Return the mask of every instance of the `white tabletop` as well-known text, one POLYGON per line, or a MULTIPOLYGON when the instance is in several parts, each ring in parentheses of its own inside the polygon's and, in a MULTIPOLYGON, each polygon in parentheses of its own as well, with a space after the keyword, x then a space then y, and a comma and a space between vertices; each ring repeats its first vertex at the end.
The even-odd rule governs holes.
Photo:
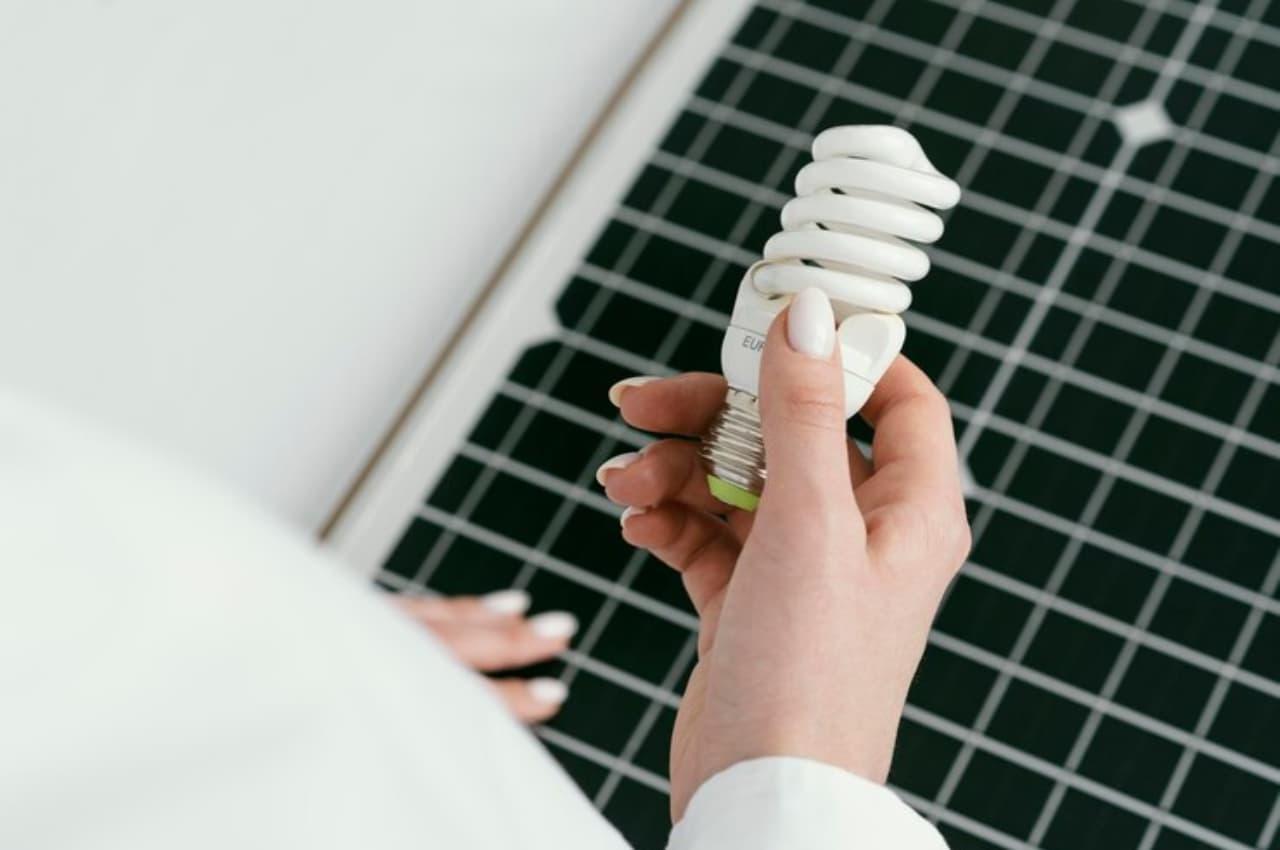
POLYGON ((9 0, 0 14, 0 380, 194 459, 305 527, 316 527, 341 493, 628 66, 674 5, 673 0, 507 0, 489 4, 316 0, 225 0, 219 3, 175 4, 157 0, 9 0))

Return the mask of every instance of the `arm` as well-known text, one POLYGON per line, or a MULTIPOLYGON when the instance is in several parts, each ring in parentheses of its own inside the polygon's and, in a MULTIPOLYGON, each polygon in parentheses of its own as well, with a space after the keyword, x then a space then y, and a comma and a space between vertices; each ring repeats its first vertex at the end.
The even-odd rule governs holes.
MULTIPOLYGON (((769 479, 757 514, 729 510, 709 496, 693 443, 668 440, 652 445, 639 459, 605 474, 609 497, 635 508, 624 523, 625 538, 680 571, 701 619, 700 657, 681 705, 671 752, 673 818, 688 817, 707 836, 753 824, 757 836, 774 823, 777 846, 835 846, 854 836, 856 846, 929 846, 942 840, 883 789, 906 693, 944 590, 968 551, 969 539, 949 412, 945 399, 918 369, 899 357, 861 413, 876 429, 872 461, 845 438, 841 375, 830 304, 818 289, 802 293, 769 333, 762 368, 762 408, 769 479), (881 812, 900 832, 856 832, 881 812), (794 757, 802 762, 755 762, 769 757, 794 757), (729 789, 742 798, 729 804, 729 789)), ((696 435, 708 423, 724 391, 717 376, 695 375, 625 387, 618 398, 625 418, 638 428, 696 435)), ((701 847, 683 824, 676 830, 677 847, 701 847)))

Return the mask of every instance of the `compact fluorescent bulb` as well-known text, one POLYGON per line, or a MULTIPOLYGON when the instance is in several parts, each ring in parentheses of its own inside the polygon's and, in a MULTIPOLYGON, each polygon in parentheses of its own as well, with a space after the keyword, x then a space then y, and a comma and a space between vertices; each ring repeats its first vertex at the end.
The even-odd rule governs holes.
POLYGON ((729 385, 726 402, 704 440, 702 452, 712 493, 725 503, 747 510, 755 509, 767 475, 757 399, 761 356, 768 327, 796 293, 816 285, 832 299, 843 366, 846 418, 862 408, 878 380, 902 348, 906 328, 898 314, 910 306, 911 290, 903 281, 920 280, 929 270, 928 256, 913 243, 931 243, 942 235, 942 219, 926 208, 947 209, 959 202, 960 188, 934 168, 911 133, 893 126, 849 126, 827 129, 813 140, 813 160, 798 173, 795 183, 797 197, 786 204, 781 213, 782 231, 767 240, 762 259, 747 270, 739 289, 730 324, 722 346, 722 367, 729 385))

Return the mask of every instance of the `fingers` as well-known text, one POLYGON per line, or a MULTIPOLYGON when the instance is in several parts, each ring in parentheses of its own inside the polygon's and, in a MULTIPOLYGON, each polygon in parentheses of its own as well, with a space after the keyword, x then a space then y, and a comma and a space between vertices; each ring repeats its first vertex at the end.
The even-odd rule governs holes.
POLYGON ((874 482, 887 491, 882 495, 952 505, 962 502, 958 457, 949 406, 945 398, 926 375, 907 359, 899 356, 882 377, 861 413, 875 430, 873 449, 875 468, 874 482))
POLYGON ((902 516, 914 518, 905 523, 918 536, 950 548, 967 549, 968 532, 958 460, 950 410, 945 398, 924 373, 901 355, 887 370, 861 413, 874 428, 873 455, 876 469, 871 479, 858 491, 858 502, 867 514, 870 528, 874 512, 891 510, 895 521, 887 526, 900 529, 902 516))
POLYGON ((681 573, 686 589, 696 610, 701 614, 707 605, 727 584, 740 551, 739 541, 725 523, 710 515, 679 504, 667 503, 648 510, 629 509, 623 519, 623 537, 631 545, 647 550, 660 560, 681 573))
POLYGON ((516 668, 548 660, 567 648, 570 639, 577 629, 576 619, 566 612, 548 612, 526 620, 513 617, 483 621, 447 620, 428 622, 428 626, 445 645, 466 665, 482 672, 516 668))
POLYGON ((624 421, 636 428, 652 432, 690 436, 699 436, 707 430, 724 401, 726 384, 722 376, 706 373, 691 373, 663 379, 635 378, 617 383, 609 391, 610 400, 620 408, 624 421))
MULTIPOLYGON (((480 672, 515 668, 546 661, 564 651, 577 628, 576 619, 566 612, 549 612, 523 620, 520 615, 529 608, 530 598, 523 590, 510 589, 478 597, 393 597, 394 604, 423 624, 463 663, 480 672)), ((499 697, 519 720, 528 723, 542 722, 553 716, 567 697, 567 687, 559 680, 547 678, 527 680, 511 678, 488 680, 499 697)))
POLYGON ((529 607, 531 599, 524 591, 510 588, 482 596, 446 597, 424 596, 395 596, 394 603, 412 617, 426 625, 439 622, 458 621, 478 622, 522 615, 529 607))
POLYGON ((840 365, 833 312, 828 297, 818 289, 807 289, 795 297, 787 310, 776 319, 768 334, 761 366, 761 412, 769 478, 759 512, 763 515, 774 507, 805 510, 824 505, 849 506, 852 502, 849 451, 845 427, 843 374, 840 365))
POLYGON ((662 440, 647 446, 641 453, 631 452, 611 459, 600 467, 596 477, 612 501, 629 506, 651 507, 669 501, 678 502, 700 510, 724 514, 731 508, 712 496, 706 483, 706 469, 699 455, 697 444, 680 440, 662 440))
POLYGON ((557 713, 568 695, 568 688, 560 680, 552 678, 537 678, 532 680, 510 679, 499 679, 491 680, 491 684, 500 698, 517 718, 526 723, 538 723, 548 720, 557 713))

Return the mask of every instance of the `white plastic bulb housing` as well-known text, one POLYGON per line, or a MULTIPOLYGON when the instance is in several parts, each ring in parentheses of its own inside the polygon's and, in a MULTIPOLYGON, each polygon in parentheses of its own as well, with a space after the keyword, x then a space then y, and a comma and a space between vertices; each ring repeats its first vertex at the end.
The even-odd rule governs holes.
POLYGON ((933 242, 943 233, 942 220, 926 206, 942 210, 958 203, 960 188, 934 168, 909 132, 893 126, 836 127, 819 134, 813 145, 814 161, 803 167, 796 177, 796 198, 786 204, 781 215, 783 230, 767 240, 762 258, 745 273, 722 347, 722 366, 730 388, 723 408, 704 441, 703 456, 709 467, 708 479, 715 496, 737 507, 753 509, 767 477, 758 411, 760 361, 769 327, 795 294, 811 286, 823 289, 833 302, 844 377, 845 415, 850 418, 864 405, 879 380, 902 348, 906 328, 898 314, 909 306, 912 292, 905 282, 922 279, 929 270, 928 256, 912 242, 933 242))

